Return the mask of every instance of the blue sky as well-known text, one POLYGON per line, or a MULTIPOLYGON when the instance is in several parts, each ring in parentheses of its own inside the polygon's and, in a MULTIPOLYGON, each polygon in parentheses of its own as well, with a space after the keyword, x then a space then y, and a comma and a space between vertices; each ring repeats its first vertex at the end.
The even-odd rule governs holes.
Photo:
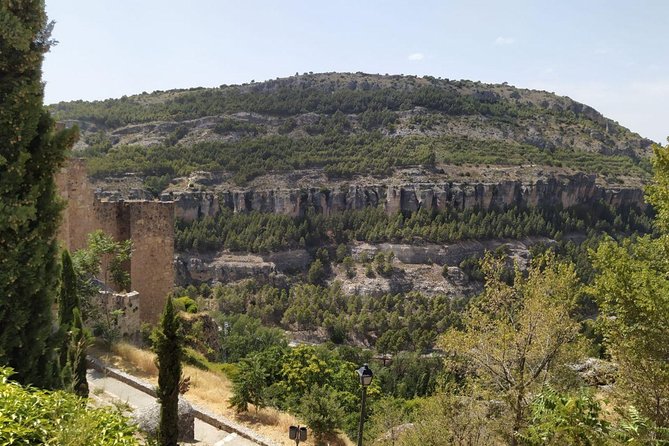
POLYGON ((543 89, 582 101, 641 135, 664 143, 669 133, 669 0, 560 0, 462 1, 289 0, 273 1, 247 0, 47 0, 47 11, 56 24, 54 36, 60 43, 45 57, 46 103, 77 99, 103 99, 147 91, 259 81, 306 72, 344 71, 376 73, 430 75, 453 79, 469 79, 487 82, 506 82, 519 87, 543 89))

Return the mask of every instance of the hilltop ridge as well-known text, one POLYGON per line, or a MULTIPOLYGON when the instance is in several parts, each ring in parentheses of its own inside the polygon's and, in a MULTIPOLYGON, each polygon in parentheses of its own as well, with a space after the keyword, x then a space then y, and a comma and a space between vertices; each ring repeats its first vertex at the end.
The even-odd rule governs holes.
POLYGON ((426 76, 372 75, 361 73, 323 73, 300 75, 262 82, 213 88, 161 91, 93 102, 76 101, 51 105, 51 110, 62 123, 81 126, 82 137, 77 147, 78 153, 90 158, 91 173, 98 178, 136 172, 145 176, 166 177, 186 176, 198 170, 231 172, 239 185, 260 175, 310 168, 321 169, 331 178, 347 178, 365 173, 388 178, 398 167, 472 164, 510 166, 535 165, 564 167, 625 183, 624 177, 644 178, 647 174, 651 142, 583 104, 548 92, 518 88, 505 84, 488 84, 464 80, 457 81, 426 76))

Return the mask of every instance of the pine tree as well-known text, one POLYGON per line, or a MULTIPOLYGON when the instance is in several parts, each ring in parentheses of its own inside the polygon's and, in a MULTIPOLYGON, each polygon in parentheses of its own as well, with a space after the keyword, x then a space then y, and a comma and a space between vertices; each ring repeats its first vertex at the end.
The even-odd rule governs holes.
POLYGON ((43 57, 52 43, 49 37, 52 26, 48 23, 43 0, 8 1, 0 0, 0 124, 0 365, 11 366, 16 372, 15 378, 20 382, 43 386, 53 385, 55 346, 51 339, 51 306, 57 290, 58 271, 56 235, 62 203, 57 198, 53 176, 64 160, 66 149, 72 145, 77 135, 77 129, 56 132, 53 120, 43 106, 43 85, 41 81, 41 66, 43 57))
POLYGON ((162 315, 160 327, 153 334, 154 351, 157 355, 157 365, 159 370, 158 387, 158 398, 161 405, 159 432, 159 446, 176 446, 178 435, 178 407, 179 385, 181 374, 182 342, 182 337, 179 318, 173 305, 172 300, 168 298, 162 315))

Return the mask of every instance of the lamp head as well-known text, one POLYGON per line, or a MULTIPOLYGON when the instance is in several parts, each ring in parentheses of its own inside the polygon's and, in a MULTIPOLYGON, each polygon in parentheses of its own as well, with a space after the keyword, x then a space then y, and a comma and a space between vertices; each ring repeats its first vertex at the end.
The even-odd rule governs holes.
POLYGON ((359 375, 360 382, 363 387, 366 387, 370 385, 372 381, 373 375, 373 374, 372 370, 368 367, 368 364, 365 364, 356 371, 359 375))

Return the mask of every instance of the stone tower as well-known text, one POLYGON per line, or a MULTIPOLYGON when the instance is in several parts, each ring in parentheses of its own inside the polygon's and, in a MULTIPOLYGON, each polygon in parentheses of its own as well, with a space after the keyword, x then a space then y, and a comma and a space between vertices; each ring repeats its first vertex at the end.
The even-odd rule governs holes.
POLYGON ((61 195, 67 202, 67 206, 63 212, 59 238, 65 247, 71 251, 86 247, 87 235, 96 230, 101 229, 119 241, 132 239, 134 248, 129 267, 132 289, 140 293, 140 318, 142 322, 157 323, 167 295, 173 287, 175 278, 173 261, 174 255, 174 203, 169 201, 125 200, 112 201, 96 196, 95 189, 87 175, 85 163, 82 159, 71 159, 57 176, 56 181, 61 195))

